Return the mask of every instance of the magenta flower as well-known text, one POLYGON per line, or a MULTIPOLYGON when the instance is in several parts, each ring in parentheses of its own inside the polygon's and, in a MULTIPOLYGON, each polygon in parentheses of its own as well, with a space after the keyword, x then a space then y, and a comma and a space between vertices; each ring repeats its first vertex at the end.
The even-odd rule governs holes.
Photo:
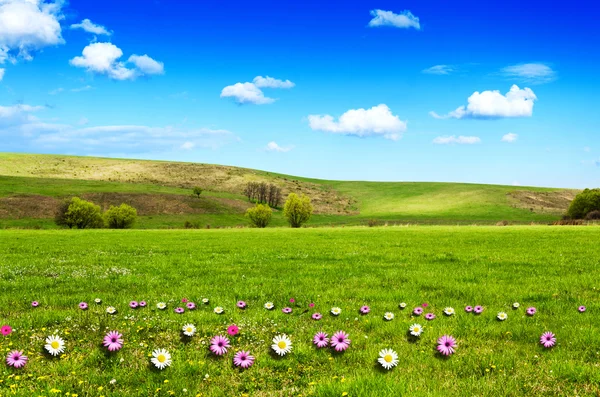
POLYGON ((478 305, 479 306, 475 306, 473 310, 475 314, 481 314, 484 310, 484 308, 483 307, 478 305))
POLYGON ((322 318, 322 314, 318 313, 315 313, 311 316, 313 320, 317 320, 317 321, 321 319, 322 318))
POLYGON ((32 301, 31 306, 33 307, 37 307, 39 306, 39 302, 37 301, 32 301))
POLYGON ((247 306, 246 302, 244 301, 238 301, 237 303, 237 307, 241 309, 245 309, 247 306))
POLYGON ((82 303, 78 303, 80 304, 78 305, 81 310, 87 310, 88 308, 88 304, 85 302, 80 302, 82 303))
POLYGON ((416 307, 415 309, 414 307, 413 313, 414 315, 419 316, 423 313, 423 309, 420 307, 416 307))
POLYGON ((292 308, 286 307, 282 309, 282 312, 286 314, 288 314, 292 313, 292 308))
POLYGON ((432 313, 428 313, 425 315, 425 319, 430 321, 436 318, 436 316, 432 313))
POLYGON ((188 299, 186 298, 182 298, 181 301, 183 303, 187 303, 188 301, 188 299))
POLYGON ((194 310, 196 308, 196 304, 193 302, 187 302, 186 305, 187 309, 192 310, 194 310))
POLYGON ((351 342, 346 333, 342 331, 338 331, 332 336, 331 341, 331 345, 335 350, 339 352, 344 351, 349 347, 350 343, 351 342))
POLYGON ((546 348, 550 348, 554 346, 556 342, 556 338, 554 334, 551 332, 545 332, 540 338, 540 343, 546 348))
POLYGON ((16 368, 22 368, 27 363, 28 359, 28 357, 24 355, 22 351, 20 351, 14 350, 9 353, 6 359, 7 365, 16 368))
POLYGON ((295 304, 295 299, 294 298, 290 298, 289 302, 293 304, 294 302, 295 304))
POLYGON ((222 336, 219 335, 212 338, 210 342, 210 346, 209 348, 215 355, 220 356, 225 354, 230 346, 230 342, 229 341, 226 337, 222 336))
POLYGON ((426 302, 421 305, 424 309, 425 308, 429 306, 428 303, 427 304, 426 302))
POLYGON ((465 309, 466 312, 469 313, 473 311, 473 307, 471 306, 466 306, 465 309))
POLYGON ((108 333, 107 333, 103 339, 103 345, 108 348, 108 350, 112 352, 117 351, 121 349, 123 345, 123 335, 119 333, 116 331, 112 331, 108 333))
POLYGON ((582 313, 586 311, 586 307, 584 306, 579 306, 578 309, 579 312, 582 313))
POLYGON ((526 314, 530 316, 533 316, 536 312, 537 311, 535 307, 530 307, 526 310, 526 314))
POLYGON ((256 357, 249 355, 251 354, 247 351, 240 351, 234 355, 233 361, 234 365, 246 369, 253 365, 255 358, 256 357))
POLYGON ((7 336, 11 334, 12 332, 12 328, 8 325, 3 325, 0 329, 0 333, 5 336, 7 336))
POLYGON ((139 305, 137 301, 131 301, 129 304, 130 308, 134 309, 138 307, 139 305))
POLYGON ((313 342, 318 348, 322 348, 327 346, 329 342, 329 339, 327 334, 323 332, 319 332, 313 337, 313 342))
POLYGON ((174 309, 174 312, 178 314, 180 314, 184 313, 185 310, 183 308, 179 307, 178 307, 174 309))
POLYGON ((145 307, 147 306, 147 302, 145 301, 140 301, 139 304, 140 307, 145 307))
POLYGON ((370 311, 370 310, 369 306, 365 305, 360 308, 360 313, 364 315, 364 314, 368 314, 370 311))
POLYGON ((437 350, 443 355, 448 356, 454 353, 457 346, 455 338, 449 335, 444 335, 438 339, 437 344, 438 342, 437 350))
POLYGON ((234 324, 233 324, 227 328, 227 332, 230 336, 234 336, 238 334, 239 332, 239 328, 234 324))
POLYGON ((309 306, 309 308, 314 308, 315 307, 315 303, 310 303, 309 306))

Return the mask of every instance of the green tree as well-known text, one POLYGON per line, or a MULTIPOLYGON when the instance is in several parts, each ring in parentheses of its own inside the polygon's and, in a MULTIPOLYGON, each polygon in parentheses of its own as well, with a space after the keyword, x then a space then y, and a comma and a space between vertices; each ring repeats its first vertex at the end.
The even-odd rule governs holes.
POLYGON ((81 199, 77 197, 74 197, 69 200, 64 202, 59 209, 55 218, 56 224, 60 226, 66 226, 70 228, 84 229, 87 228, 102 228, 104 223, 100 207, 90 202, 81 199))
POLYGON ((204 190, 200 187, 197 186, 193 188, 193 194, 197 196, 199 198, 201 194, 203 191, 204 190))
POLYGON ((600 210, 600 189, 586 189, 577 195, 571 203, 567 213, 568 216, 574 219, 583 219, 589 212, 600 210))
POLYGON ((137 210, 133 207, 123 203, 119 207, 114 206, 110 206, 108 210, 105 212, 104 216, 107 227, 113 229, 124 229, 131 228, 136 221, 137 217, 137 210))
POLYGON ((304 195, 300 197, 294 193, 290 193, 284 205, 284 214, 292 228, 299 228, 310 219, 313 209, 310 198, 304 195))
POLYGON ((259 204, 254 207, 250 208, 246 211, 246 215, 249 219, 251 224, 256 227, 260 228, 264 228, 270 223, 272 215, 272 209, 268 205, 264 204, 259 204))

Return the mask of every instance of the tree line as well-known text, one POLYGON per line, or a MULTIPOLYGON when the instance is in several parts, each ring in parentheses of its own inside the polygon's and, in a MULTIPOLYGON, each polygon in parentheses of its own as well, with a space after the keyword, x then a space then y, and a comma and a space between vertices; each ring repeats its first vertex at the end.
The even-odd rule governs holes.
POLYGON ((267 204, 270 208, 278 208, 282 199, 282 193, 280 188, 273 184, 268 184, 264 182, 249 182, 246 186, 244 190, 244 194, 249 200, 259 204, 267 204))

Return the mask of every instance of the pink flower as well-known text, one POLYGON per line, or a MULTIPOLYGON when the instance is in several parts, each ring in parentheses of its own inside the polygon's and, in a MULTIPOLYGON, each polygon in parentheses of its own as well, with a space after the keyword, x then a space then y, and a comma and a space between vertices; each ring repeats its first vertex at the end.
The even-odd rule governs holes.
POLYGON ((282 312, 286 314, 288 314, 292 313, 292 309, 288 307, 286 307, 282 309, 282 312))
POLYGON ((315 335, 313 339, 313 343, 319 348, 322 348, 327 346, 329 342, 329 339, 327 334, 323 332, 320 332, 315 335))
POLYGON ((23 352, 21 351, 14 350, 9 353, 6 359, 7 365, 16 368, 22 368, 27 363, 28 359, 28 357, 23 355, 23 352))
POLYGON ((129 304, 130 308, 134 309, 138 307, 139 306, 137 301, 131 301, 129 304))
POLYGON ((370 310, 369 306, 365 306, 367 305, 360 307, 360 313, 364 315, 364 314, 368 314, 370 311, 370 310))
POLYGON ((189 310, 193 310, 197 307, 196 306, 194 302, 188 302, 187 301, 186 306, 189 310))
POLYGON ((331 345, 335 350, 339 352, 344 351, 349 347, 351 341, 348 338, 348 334, 342 331, 338 331, 332 336, 331 341, 331 345))
POLYGON ((187 303, 188 301, 188 299, 186 298, 182 298, 181 301, 183 303, 187 303))
POLYGON ((579 306, 578 309, 579 312, 582 313, 586 311, 586 307, 584 306, 579 306))
POLYGON ((419 316, 423 313, 423 309, 420 307, 416 307, 415 309, 414 307, 413 313, 414 315, 419 316))
POLYGON ((119 333, 116 331, 112 331, 107 334, 106 335, 103 340, 103 345, 108 348, 109 351, 114 352, 112 351, 117 351, 121 349, 123 345, 123 335, 119 333))
POLYGON ((421 306, 425 308, 429 306, 428 303, 426 303, 426 302, 421 305, 421 306))
POLYGON ((435 319, 436 316, 432 313, 428 313, 425 315, 425 319, 430 321, 434 319, 435 319))
POLYGON ((473 307, 471 306, 466 306, 465 309, 466 312, 469 313, 473 311, 473 307))
POLYGON ((318 313, 315 313, 311 316, 313 320, 317 320, 317 321, 321 319, 322 318, 322 314, 318 313))
POLYGON ((85 302, 80 302, 82 303, 78 303, 80 304, 78 305, 81 310, 85 310, 88 309, 88 304, 85 302))
POLYGON ((481 314, 484 310, 484 308, 483 307, 478 305, 474 307, 474 313, 477 314, 481 314))
POLYGON ((237 307, 241 309, 245 309, 247 306, 246 302, 244 301, 238 301, 237 303, 237 307))
POLYGON ((314 308, 315 307, 315 303, 310 303, 309 306, 309 308, 314 308))
POLYGON ((12 328, 8 325, 3 325, 0 329, 0 333, 5 336, 10 335, 12 332, 12 328))
POLYGON ((535 307, 530 307, 526 310, 526 314, 529 316, 533 316, 536 312, 537 311, 535 307))
POLYGON ((247 351, 240 351, 234 355, 233 361, 234 365, 246 369, 253 365, 255 358, 256 357, 249 355, 251 354, 247 351))
POLYGON ((37 307, 39 306, 39 302, 37 301, 32 301, 31 305, 33 306, 31 307, 37 307))
POLYGON ((294 302, 295 304, 295 299, 294 298, 290 298, 289 302, 293 304, 294 302))
POLYGON ((540 343, 546 348, 550 348, 554 346, 556 342, 556 338, 554 334, 551 332, 545 332, 540 338, 540 343))
POLYGON ((234 336, 238 334, 239 332, 239 328, 234 324, 233 324, 227 328, 227 332, 230 336, 234 336))
POLYGON ((222 336, 219 335, 212 338, 210 342, 210 346, 209 348, 215 355, 220 356, 225 354, 230 346, 230 342, 229 341, 226 337, 222 336))
POLYGON ((184 313, 185 310, 183 308, 179 307, 177 308, 175 308, 174 311, 175 313, 180 314, 184 313))
POLYGON ((457 346, 455 338, 449 335, 443 335, 442 337, 438 339, 437 344, 438 342, 437 350, 443 355, 448 356, 454 353, 457 346))
POLYGON ((145 301, 140 301, 139 304, 140 307, 145 307, 147 306, 147 302, 145 301))

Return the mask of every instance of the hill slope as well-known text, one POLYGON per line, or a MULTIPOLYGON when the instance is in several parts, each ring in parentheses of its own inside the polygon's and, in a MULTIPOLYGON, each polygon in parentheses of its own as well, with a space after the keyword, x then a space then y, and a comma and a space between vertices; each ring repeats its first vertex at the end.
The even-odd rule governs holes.
MULTIPOLYGON (((572 190, 454 183, 329 181, 297 177, 243 168, 207 164, 47 155, 0 153, 0 225, 51 227, 51 219, 57 205, 63 198, 78 195, 106 207, 124 202, 134 205, 141 216, 138 227, 181 227, 186 220, 198 222, 203 228, 207 223, 213 226, 231 226, 245 224, 244 211, 251 205, 243 195, 244 186, 251 181, 265 181, 280 186, 285 196, 290 192, 304 193, 310 196, 315 206, 314 224, 359 224, 371 219, 393 222, 432 223, 494 223, 502 219, 515 223, 548 222, 558 218, 565 211, 576 192, 572 190), (202 186, 205 190, 200 199, 192 197, 189 189, 194 186, 202 186)), ((285 225, 280 212, 275 212, 274 225, 285 225)))

